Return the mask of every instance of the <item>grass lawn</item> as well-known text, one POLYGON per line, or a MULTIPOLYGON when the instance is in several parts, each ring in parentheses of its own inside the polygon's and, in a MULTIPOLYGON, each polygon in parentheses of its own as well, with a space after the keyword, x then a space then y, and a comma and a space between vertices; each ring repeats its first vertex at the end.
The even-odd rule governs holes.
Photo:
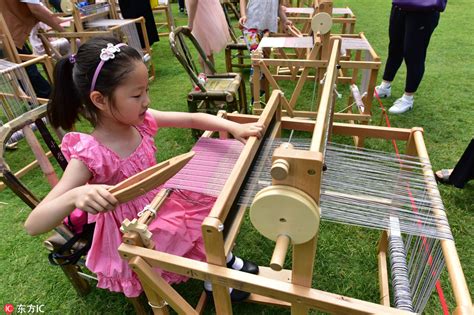
MULTIPOLYGON (((425 140, 434 169, 451 168, 457 161, 474 134, 474 102, 472 98, 474 70, 473 12, 471 0, 451 0, 441 17, 440 22, 432 37, 428 53, 425 76, 415 98, 414 110, 400 116, 390 115, 392 127, 423 127, 425 140)), ((0 192, 0 295, 0 306, 10 303, 17 307, 21 305, 43 305, 46 314, 133 314, 133 308, 122 295, 95 288, 84 298, 79 298, 59 268, 49 265, 46 251, 41 243, 47 236, 29 237, 23 229, 23 223, 31 210, 10 191, 6 190, 0 192)), ((380 232, 353 227, 322 222, 312 287, 377 303, 379 298, 377 275, 376 246, 380 232)), ((474 214, 474 181, 461 190, 446 186, 439 186, 470 292, 474 292, 474 243, 473 238, 474 214)), ((150 95, 153 108, 164 110, 187 111, 186 96, 191 86, 188 77, 171 52, 167 38, 163 37, 160 42, 153 46, 153 59, 157 70, 156 79, 150 86, 150 95)), ((384 63, 387 55, 390 0, 335 0, 336 7, 350 6, 357 17, 356 31, 363 31, 384 63)), ((268 265, 273 246, 273 242, 263 239, 246 220, 234 252, 261 265, 268 265)), ((156 138, 159 161, 190 149, 194 141, 189 130, 160 130, 156 138)), ((250 304, 242 304, 234 306, 234 314, 290 314, 288 310, 250 304)), ((24 177, 24 182, 42 197, 48 192, 47 183, 39 171, 35 170, 24 177)), ((392 97, 382 101, 387 109, 403 92, 406 70, 403 64, 393 85, 392 97)), ((23 144, 17 151, 8 153, 7 158, 12 169, 16 170, 32 157, 23 144)), ((195 302, 203 287, 199 281, 191 281, 177 286, 178 290, 195 302)), ((452 312, 455 305, 446 270, 441 279, 445 294, 452 312)), ((437 295, 433 294, 425 310, 426 314, 442 314, 437 295)), ((379 124, 381 111, 374 101, 373 125, 379 124)), ((177 13, 177 4, 172 5, 178 25, 186 23, 186 17, 177 13)), ((380 147, 390 150, 392 144, 368 141, 367 146, 380 147)), ((223 53, 216 56, 217 68, 224 71, 223 53)), ((306 97, 311 97, 312 87, 305 87, 306 97)), ((87 123, 80 123, 77 129, 88 130, 87 123)), ((214 313, 213 308, 208 306, 207 313, 214 313)), ((378 75, 381 79, 383 68, 378 75)))

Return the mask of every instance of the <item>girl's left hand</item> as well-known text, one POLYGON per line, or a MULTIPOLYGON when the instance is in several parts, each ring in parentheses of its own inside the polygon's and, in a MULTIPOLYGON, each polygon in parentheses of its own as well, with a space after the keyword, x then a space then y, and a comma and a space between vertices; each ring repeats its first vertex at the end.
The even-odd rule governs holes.
POLYGON ((231 131, 231 132, 235 139, 239 140, 240 141, 245 144, 247 139, 251 136, 255 136, 260 139, 263 135, 264 129, 264 125, 257 123, 247 123, 245 124, 237 124, 235 129, 231 131))
POLYGON ((294 23, 290 20, 286 20, 284 24, 285 31, 288 31, 290 26, 294 25, 292 24, 294 23))

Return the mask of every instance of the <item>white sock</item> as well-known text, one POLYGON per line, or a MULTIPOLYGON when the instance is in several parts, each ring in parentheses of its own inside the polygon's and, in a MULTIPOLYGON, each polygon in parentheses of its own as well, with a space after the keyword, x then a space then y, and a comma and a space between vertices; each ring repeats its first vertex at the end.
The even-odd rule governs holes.
POLYGON ((383 80, 380 86, 382 88, 389 88, 391 87, 391 83, 384 81, 383 80))
POLYGON ((212 291, 212 286, 211 282, 207 281, 206 282, 205 280, 204 285, 205 290, 210 291, 212 291))
MULTIPOLYGON (((236 256, 234 262, 231 267, 232 269, 237 270, 241 270, 244 264, 242 259, 236 256)), ((234 256, 232 252, 230 253, 229 253, 226 259, 226 263, 228 263, 232 260, 233 256, 234 256)))
MULTIPOLYGON (((205 280, 204 285, 205 290, 213 292, 211 291, 213 291, 212 288, 212 283, 208 281, 206 281, 205 280)), ((229 293, 231 293, 233 289, 234 288, 229 288, 229 293)))
POLYGON ((408 101, 413 101, 414 98, 413 95, 408 95, 404 93, 403 96, 404 99, 408 101))

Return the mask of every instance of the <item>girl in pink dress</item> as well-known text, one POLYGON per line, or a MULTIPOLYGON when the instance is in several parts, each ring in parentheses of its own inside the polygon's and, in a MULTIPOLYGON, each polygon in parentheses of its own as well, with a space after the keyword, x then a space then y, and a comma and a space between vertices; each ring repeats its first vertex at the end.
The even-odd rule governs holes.
MULTIPOLYGON (((188 22, 188 26, 211 62, 214 63, 213 53, 217 53, 223 49, 231 39, 227 23, 224 12, 219 0, 187 0, 186 5, 189 18, 188 22)), ((210 74, 210 70, 205 68, 204 71, 208 74, 210 74)))
MULTIPOLYGON (((149 108, 147 69, 138 52, 113 38, 92 38, 80 47, 76 56, 61 59, 56 66, 55 73, 56 84, 48 110, 51 125, 69 130, 81 115, 92 123, 93 130, 90 134, 71 132, 64 136, 61 148, 69 163, 60 181, 32 212, 25 223, 26 229, 31 236, 46 232, 55 227, 76 208, 89 213, 89 222, 96 222, 92 246, 87 257, 86 266, 98 275, 98 287, 124 293, 127 297, 137 297, 142 291, 140 283, 126 262, 121 259, 117 249, 121 242, 120 226, 124 219, 132 220, 156 195, 158 188, 128 202, 119 204, 107 188, 155 164, 156 149, 153 138, 160 127, 172 127, 195 128, 206 130, 224 130, 233 134, 235 138, 242 141, 250 136, 261 136, 262 126, 257 124, 239 124, 207 114, 194 113, 162 112, 149 108)), ((194 192, 182 191, 172 193, 160 211, 151 228, 157 249, 201 261, 205 259, 200 225, 212 207, 216 198, 194 192)), ((166 280, 174 283, 187 279, 175 274, 159 271, 166 280)), ((240 270, 249 269, 250 263, 233 256, 234 266, 240 270)))

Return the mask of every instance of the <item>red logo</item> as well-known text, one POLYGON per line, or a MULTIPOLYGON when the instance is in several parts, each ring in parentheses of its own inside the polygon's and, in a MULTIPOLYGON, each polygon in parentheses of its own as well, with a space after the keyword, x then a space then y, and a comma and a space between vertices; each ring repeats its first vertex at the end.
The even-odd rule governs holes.
POLYGON ((4 308, 5 313, 9 315, 10 314, 14 312, 14 306, 11 304, 6 304, 5 303, 4 308))

